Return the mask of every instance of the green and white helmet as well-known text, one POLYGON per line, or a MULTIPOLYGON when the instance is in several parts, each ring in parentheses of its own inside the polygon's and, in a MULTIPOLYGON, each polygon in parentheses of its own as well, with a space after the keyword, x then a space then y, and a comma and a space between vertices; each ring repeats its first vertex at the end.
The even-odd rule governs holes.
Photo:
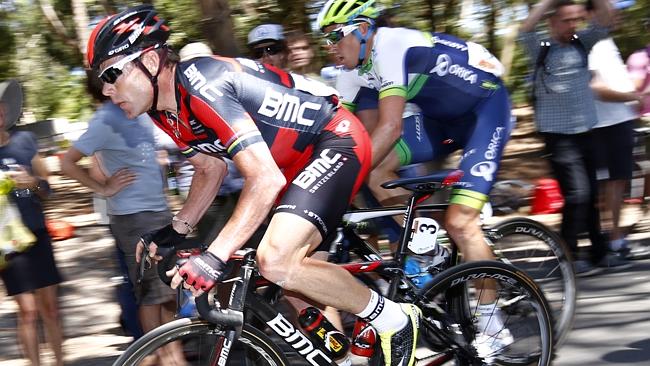
POLYGON ((349 24, 356 20, 365 20, 374 19, 378 17, 380 13, 379 9, 374 5, 377 0, 328 0, 318 15, 317 22, 318 26, 321 30, 330 25, 335 24, 349 24))

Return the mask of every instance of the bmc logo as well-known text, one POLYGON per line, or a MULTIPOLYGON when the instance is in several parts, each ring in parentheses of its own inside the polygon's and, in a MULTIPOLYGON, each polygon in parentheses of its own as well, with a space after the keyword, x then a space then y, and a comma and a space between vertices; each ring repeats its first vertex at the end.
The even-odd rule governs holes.
POLYGON ((303 355, 308 362, 314 366, 329 365, 333 362, 324 352, 314 346, 310 340, 304 335, 300 331, 296 330, 290 322, 279 313, 275 318, 267 322, 270 328, 281 337, 296 350, 299 354, 303 355))
POLYGON ((321 152, 320 157, 316 159, 308 166, 294 179, 293 183, 304 189, 308 189, 315 181, 324 175, 329 174, 328 172, 337 161, 341 158, 341 154, 337 153, 332 156, 328 156, 330 149, 326 149, 321 152))
POLYGON ((300 99, 296 96, 276 91, 268 87, 266 89, 264 100, 258 111, 262 115, 280 120, 293 122, 306 126, 312 126, 315 121, 304 116, 306 110, 316 111, 320 110, 322 106, 318 103, 308 102, 300 103, 300 99))
POLYGON ((194 145, 192 145, 192 147, 206 153, 221 153, 225 151, 226 151, 226 149, 224 145, 222 145, 219 139, 218 139, 211 143, 201 143, 194 145))
POLYGON ((188 68, 184 70, 184 74, 188 79, 193 89, 196 90, 204 97, 213 103, 216 99, 214 95, 223 96, 223 94, 219 90, 215 89, 213 85, 207 83, 207 79, 197 68, 193 62, 188 68))

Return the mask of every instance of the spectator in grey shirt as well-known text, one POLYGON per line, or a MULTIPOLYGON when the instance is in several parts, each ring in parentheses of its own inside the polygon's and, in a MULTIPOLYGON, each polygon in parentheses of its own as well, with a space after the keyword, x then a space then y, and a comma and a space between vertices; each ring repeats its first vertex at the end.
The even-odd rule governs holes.
POLYGON ((533 70, 534 109, 537 128, 543 137, 553 172, 558 181, 565 200, 561 229, 561 233, 577 259, 577 238, 579 233, 587 231, 592 244, 589 260, 576 260, 576 272, 583 274, 591 273, 595 267, 613 267, 624 263, 618 257, 607 253, 607 241, 601 232, 599 213, 596 207, 597 187, 594 160, 594 147, 592 129, 597 120, 593 94, 590 85, 591 74, 588 67, 587 54, 595 43, 607 36, 611 13, 611 7, 607 0, 595 0, 593 21, 585 30, 577 31, 586 14, 584 6, 569 0, 543 0, 532 9, 520 29, 519 40, 524 46, 533 70), (535 29, 540 20, 547 14, 548 38, 544 39, 535 29), (543 41, 548 47, 542 46, 543 41))

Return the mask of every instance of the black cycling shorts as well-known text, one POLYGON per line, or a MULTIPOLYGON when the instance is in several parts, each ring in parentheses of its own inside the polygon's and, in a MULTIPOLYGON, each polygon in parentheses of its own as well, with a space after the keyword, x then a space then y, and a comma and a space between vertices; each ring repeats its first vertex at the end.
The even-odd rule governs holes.
POLYGON ((341 108, 321 133, 316 144, 290 167, 283 170, 288 182, 280 196, 275 212, 287 212, 300 216, 315 225, 324 239, 336 229, 354 196, 359 189, 369 171, 371 164, 371 142, 369 136, 359 120, 351 113, 341 108))

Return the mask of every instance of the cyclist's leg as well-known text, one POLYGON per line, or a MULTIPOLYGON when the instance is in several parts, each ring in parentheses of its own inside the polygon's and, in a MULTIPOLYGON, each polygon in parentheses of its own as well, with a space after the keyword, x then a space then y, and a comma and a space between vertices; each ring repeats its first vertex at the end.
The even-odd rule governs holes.
MULTIPOLYGON (((485 240, 480 225, 479 216, 481 208, 488 199, 488 194, 494 182, 503 150, 513 127, 507 93, 503 87, 478 106, 475 112, 474 128, 465 128, 465 131, 472 131, 465 142, 461 136, 458 140, 465 145, 464 153, 459 168, 465 173, 459 187, 454 190, 450 199, 450 206, 446 213, 445 224, 447 231, 467 261, 488 260, 494 259, 492 252, 485 240)), ((475 284, 477 288, 482 289, 477 310, 481 315, 478 319, 480 333, 502 327, 503 321, 496 310, 497 288, 495 281, 487 280, 475 284)), ((499 344, 503 346, 513 342, 510 332, 501 332, 499 344)), ((476 338, 481 338, 485 334, 478 334, 476 338)))
POLYGON ((383 206, 387 206, 399 204, 403 204, 410 192, 402 188, 390 189, 390 190, 382 188, 381 185, 385 182, 399 178, 397 171, 401 165, 400 159, 396 150, 394 148, 386 158, 373 169, 368 176, 367 184, 376 200, 383 206))
POLYGON ((369 137, 356 118, 346 111, 341 110, 323 133, 308 162, 298 169, 285 170, 288 184, 258 250, 258 261, 260 272, 268 279, 286 289, 299 292, 313 300, 357 315, 368 320, 378 330, 388 358, 397 350, 406 357, 405 364, 411 364, 418 331, 419 311, 416 307, 397 304, 368 289, 345 270, 333 264, 306 257, 315 247, 337 227, 352 198, 361 185, 370 166, 370 144, 369 137), (396 337, 406 337, 413 342, 395 341, 396 337), (318 174, 314 174, 315 167, 319 167, 318 174))
MULTIPOLYGON (((303 309, 310 306, 314 306, 320 309, 325 317, 340 331, 344 331, 342 320, 338 311, 336 308, 315 303, 295 292, 287 292, 283 295, 296 314, 291 318, 296 318, 297 314, 303 309)), ((317 260, 327 261, 329 254, 327 251, 318 250, 313 252, 310 257, 317 260)))
POLYGON ((505 88, 501 87, 477 107, 471 119, 458 122, 459 127, 457 141, 464 146, 464 153, 459 168, 465 173, 459 185, 452 193, 450 200, 450 206, 446 214, 445 226, 449 234, 459 248, 466 260, 489 260, 494 258, 490 249, 484 239, 479 220, 479 215, 483 206, 488 199, 488 194, 495 180, 504 147, 507 142, 513 127, 508 96, 505 88))
POLYGON ((426 120, 422 114, 418 113, 404 118, 402 135, 400 139, 386 158, 371 171, 368 177, 368 185, 376 199, 383 205, 400 204, 404 203, 403 197, 408 196, 409 192, 402 188, 387 190, 380 185, 390 180, 399 178, 397 172, 400 167, 406 165, 431 161, 448 153, 438 141, 442 142, 445 138, 444 133, 440 125, 432 121, 426 120))

